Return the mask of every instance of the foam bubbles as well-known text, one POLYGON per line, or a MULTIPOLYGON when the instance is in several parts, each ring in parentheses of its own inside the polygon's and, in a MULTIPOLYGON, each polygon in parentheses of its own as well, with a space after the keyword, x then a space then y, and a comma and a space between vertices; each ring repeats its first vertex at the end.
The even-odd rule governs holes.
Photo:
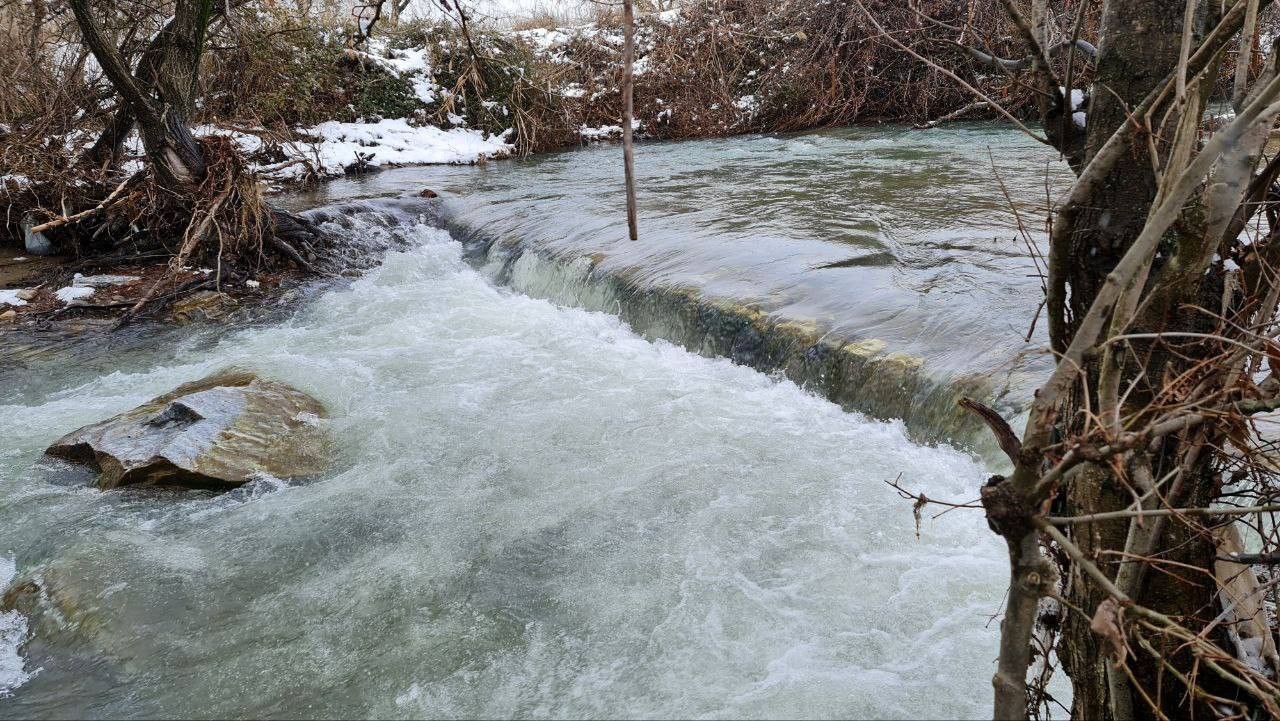
MULTIPOLYGON (((0 699, 7 696, 32 677, 32 673, 26 671, 25 662, 19 652, 19 646, 25 640, 27 632, 27 620, 16 611, 0 612, 0 699)), ((0 591, 6 588, 12 580, 16 571, 13 558, 0 557, 0 591)))

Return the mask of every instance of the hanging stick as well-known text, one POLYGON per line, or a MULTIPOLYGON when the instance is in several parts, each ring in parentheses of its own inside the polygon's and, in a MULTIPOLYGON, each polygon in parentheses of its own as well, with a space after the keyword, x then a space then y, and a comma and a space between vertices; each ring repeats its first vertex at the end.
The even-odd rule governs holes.
POLYGON ((623 57, 623 141, 627 207, 627 218, 630 240, 638 240, 633 148, 633 110, 634 21, 633 0, 623 0, 625 39, 623 57))

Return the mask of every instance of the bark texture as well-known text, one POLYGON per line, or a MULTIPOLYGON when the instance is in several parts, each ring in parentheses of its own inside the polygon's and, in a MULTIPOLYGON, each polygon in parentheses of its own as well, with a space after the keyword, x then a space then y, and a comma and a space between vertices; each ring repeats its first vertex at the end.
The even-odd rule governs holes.
MULTIPOLYGON (((1069 230, 1068 263, 1062 267, 1069 290, 1065 325, 1054 339, 1054 347, 1066 347, 1111 272, 1142 231, 1161 186, 1155 167, 1169 165, 1169 157, 1151 157, 1152 148, 1159 154, 1170 145, 1176 128, 1159 126, 1157 117, 1098 185, 1069 230)), ((1129 116, 1131 111, 1178 69, 1186 4, 1183 0, 1131 0, 1104 4, 1097 69, 1088 116, 1086 161, 1093 158, 1120 125, 1146 120, 1129 116)), ((1135 586, 1124 589, 1138 604, 1199 627, 1194 618, 1212 619, 1216 589, 1212 579, 1192 573, 1122 573, 1125 551, 1132 552, 1129 523, 1115 521, 1073 527, 1069 535, 1076 545, 1114 579, 1135 586)), ((1158 718, 1124 671, 1113 667, 1107 641, 1093 631, 1088 616, 1067 613, 1059 655, 1073 683, 1073 717, 1104 720, 1158 718)), ((1062 515, 1074 516, 1121 510, 1133 504, 1136 479, 1146 474, 1161 478, 1174 471, 1194 439, 1171 438, 1141 468, 1088 464, 1077 472, 1058 501, 1062 515)), ((1137 346, 1138 358, 1117 354, 1114 369, 1128 393, 1118 411, 1122 416, 1142 415, 1177 362, 1162 345, 1137 346)), ((1214 549, 1211 537, 1192 534, 1184 524, 1167 523, 1150 542, 1160 561, 1211 569, 1214 549)), ((1169 718, 1183 717, 1188 711, 1184 688, 1169 687, 1176 682, 1152 655, 1139 652, 1127 660, 1132 675, 1147 692, 1164 688, 1157 701, 1169 718)), ((1104 386, 1102 362, 1094 358, 1085 367, 1086 384, 1079 385, 1059 417, 1063 436, 1078 432, 1107 400, 1096 395, 1104 386)), ((1206 505, 1219 490, 1204 461, 1183 468, 1179 497, 1165 500, 1175 507, 1206 505)), ((1159 311, 1142 313, 1130 330, 1135 333, 1195 330, 1198 316, 1179 311, 1172 303, 1159 311)), ((1068 581, 1065 586, 1066 600, 1090 614, 1110 596, 1096 584, 1068 581)), ((1195 237, 1202 227, 1193 207, 1169 234, 1195 237)), ((1189 653, 1163 647, 1168 662, 1188 673, 1195 664, 1189 653)), ((1188 112, 1197 112, 1202 98, 1194 87, 1187 98, 1188 112)), ((1161 282, 1158 264, 1147 286, 1161 282)), ((1208 719, 1213 713, 1206 707, 1197 709, 1208 719)), ((1200 12, 1198 25, 1203 28, 1206 12, 1200 12)), ((1186 300, 1201 291, 1192 286, 1186 300)))

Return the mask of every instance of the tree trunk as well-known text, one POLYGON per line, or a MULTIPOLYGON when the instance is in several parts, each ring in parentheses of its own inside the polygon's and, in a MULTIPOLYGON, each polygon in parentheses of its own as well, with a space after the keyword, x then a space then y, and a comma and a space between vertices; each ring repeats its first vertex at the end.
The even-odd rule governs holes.
MULTIPOLYGON (((1160 186, 1148 148, 1167 148, 1175 128, 1155 128, 1157 137, 1149 144, 1141 137, 1105 178, 1073 222, 1065 255, 1072 260, 1059 268, 1070 291, 1065 322, 1052 339, 1055 348, 1065 348, 1111 272, 1145 226, 1160 186)), ((1131 121, 1128 113, 1179 66, 1185 0, 1135 0, 1105 3, 1097 68, 1088 116, 1087 159, 1091 159, 1120 125, 1131 121)), ((1072 717, 1112 721, 1158 718, 1123 670, 1112 667, 1105 642, 1090 627, 1089 615, 1067 614, 1059 654, 1073 685, 1072 717)), ((1140 606, 1188 620, 1191 628, 1201 627, 1189 620, 1214 613, 1216 588, 1211 579, 1198 574, 1150 572, 1134 576, 1129 570, 1123 580, 1136 586, 1125 590, 1140 606)), ((1078 516, 1123 509, 1133 504, 1135 478, 1140 470, 1130 466, 1121 475, 1113 467, 1088 464, 1077 471, 1060 500, 1060 515, 1078 516)), ((1070 539, 1114 579, 1118 579, 1130 534, 1130 523, 1117 520, 1071 527, 1070 539)), ((1132 361, 1116 369, 1128 390, 1120 414, 1142 414, 1162 385, 1165 371, 1178 362, 1166 352, 1149 347, 1140 367, 1132 361)), ((1170 718, 1186 717, 1188 709, 1185 691, 1151 654, 1139 650, 1127 660, 1129 668, 1144 690, 1163 689, 1158 702, 1170 718)), ((1195 537, 1183 523, 1163 523, 1153 548, 1173 550, 1158 555, 1162 560, 1211 569, 1215 550, 1209 534, 1195 537)), ((1063 436, 1077 434, 1106 401, 1097 394, 1105 385, 1098 359, 1085 364, 1085 379, 1060 415, 1063 436)), ((1205 461, 1195 461, 1180 476, 1182 495, 1165 500, 1172 506, 1206 506, 1218 489, 1205 461)), ((1179 465, 1192 440, 1169 439, 1150 459, 1150 473, 1160 479, 1179 465)), ((1096 584, 1066 582, 1065 598, 1090 615, 1110 595, 1096 584)), ((1142 314, 1132 332, 1190 330, 1186 313, 1142 314)), ((1187 673, 1195 660, 1168 647, 1165 660, 1187 673)), ((1190 219, 1172 232, 1193 234, 1200 228, 1190 219)), ((1205 706, 1197 714, 1210 719, 1213 713, 1205 706)), ((1199 97, 1186 100, 1198 110, 1199 97)))
MULTIPOLYGON (((1133 0, 1105 3, 1095 79, 1088 114, 1086 162, 1094 157, 1116 128, 1128 120, 1128 112, 1177 67, 1184 0, 1133 0)), ((1156 196, 1157 183, 1146 143, 1138 142, 1129 151, 1126 162, 1118 162, 1075 222, 1068 252, 1073 261, 1068 266, 1067 281, 1072 288, 1068 307, 1069 317, 1077 321, 1085 316, 1104 280, 1145 225, 1149 208, 1156 196)), ((1075 333, 1074 323, 1068 321, 1065 340, 1075 333)))
MULTIPOLYGON (((143 143, 153 171, 162 184, 175 188, 189 188, 204 176, 205 160, 187 125, 207 26, 214 9, 214 0, 178 0, 174 17, 152 43, 159 47, 154 63, 147 62, 141 74, 155 76, 140 78, 130 71, 117 50, 104 36, 86 0, 69 0, 85 41, 140 127, 143 143)), ((125 118, 121 117, 118 124, 123 127, 125 118)), ((106 142, 115 142, 123 139, 113 138, 106 142)))
MULTIPOLYGON (((186 210, 194 219, 200 205, 197 195, 209 172, 208 159, 188 127, 207 30, 213 16, 245 1, 229 0, 219 7, 214 0, 178 0, 173 17, 146 49, 136 72, 131 71, 114 45, 105 37, 86 0, 69 0, 85 43, 122 99, 120 108, 88 156, 98 162, 111 162, 132 125, 138 125, 152 177, 159 185, 188 200, 186 210)), ((210 227, 226 229, 214 215, 234 189, 241 201, 252 196, 258 199, 237 205, 249 213, 227 218, 236 242, 258 240, 302 268, 312 270, 309 260, 297 249, 319 236, 318 228, 303 219, 262 202, 253 176, 231 172, 223 189, 213 191, 218 197, 203 210, 207 215, 197 227, 184 222, 186 236, 178 259, 195 250, 210 227)))

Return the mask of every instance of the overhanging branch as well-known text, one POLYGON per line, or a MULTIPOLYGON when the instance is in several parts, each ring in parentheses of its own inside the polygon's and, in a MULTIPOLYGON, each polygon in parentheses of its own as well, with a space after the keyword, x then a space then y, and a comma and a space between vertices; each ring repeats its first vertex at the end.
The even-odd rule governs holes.
MULTIPOLYGON (((997 67, 1014 72, 1030 68, 1034 63, 1035 59, 1033 55, 1018 59, 1008 59, 995 56, 965 45, 946 40, 950 44, 959 48, 980 64, 991 67, 997 67)), ((1050 57, 1056 57, 1073 46, 1088 59, 1091 64, 1096 61, 1097 48, 1081 38, 1074 41, 1068 40, 1057 43, 1047 50, 1050 57)))

